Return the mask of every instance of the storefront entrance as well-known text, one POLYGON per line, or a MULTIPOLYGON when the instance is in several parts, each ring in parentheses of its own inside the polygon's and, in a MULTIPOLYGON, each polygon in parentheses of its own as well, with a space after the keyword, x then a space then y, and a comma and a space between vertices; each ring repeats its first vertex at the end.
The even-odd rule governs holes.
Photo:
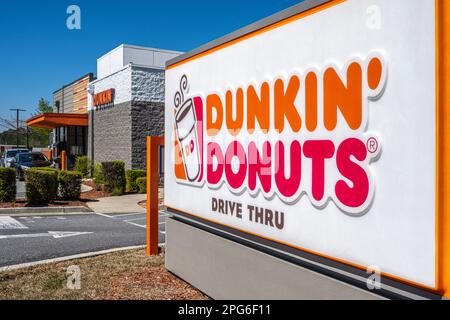
POLYGON ((53 133, 51 151, 52 158, 59 166, 62 151, 65 151, 67 155, 67 162, 69 170, 75 166, 75 160, 77 156, 82 156, 87 155, 88 115, 86 114, 70 114, 57 113, 53 114, 42 114, 27 120, 27 126, 36 127, 49 129, 53 129, 53 133))

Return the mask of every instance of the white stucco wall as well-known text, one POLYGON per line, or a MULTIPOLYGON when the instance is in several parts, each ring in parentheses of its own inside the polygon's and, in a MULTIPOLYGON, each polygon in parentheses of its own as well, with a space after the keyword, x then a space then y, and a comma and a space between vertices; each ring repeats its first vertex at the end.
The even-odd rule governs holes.
POLYGON ((113 74, 107 77, 102 79, 96 80, 90 83, 89 87, 94 89, 93 92, 89 92, 88 109, 91 110, 93 105, 93 95, 94 95, 109 89, 115 89, 114 104, 120 104, 131 100, 131 75, 132 73, 130 65, 124 69, 113 74))
POLYGON ((104 78, 122 69, 127 65, 124 62, 124 53, 123 46, 119 46, 97 60, 97 77, 100 79, 104 78))
POLYGON ((123 44, 104 55, 97 60, 97 75, 100 80, 122 69, 131 63, 137 65, 155 69, 164 70, 166 61, 178 56, 182 52, 152 48, 123 44))

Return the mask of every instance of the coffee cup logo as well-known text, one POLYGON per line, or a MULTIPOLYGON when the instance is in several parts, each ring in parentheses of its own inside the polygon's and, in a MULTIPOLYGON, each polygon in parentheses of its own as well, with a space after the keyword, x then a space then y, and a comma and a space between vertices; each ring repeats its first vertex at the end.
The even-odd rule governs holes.
POLYGON ((197 110, 201 110, 203 106, 196 107, 194 102, 198 99, 186 98, 188 91, 188 80, 186 75, 183 75, 180 82, 180 91, 176 92, 174 100, 175 108, 175 114, 176 134, 181 151, 186 179, 190 182, 197 182, 200 176, 202 169, 201 152, 202 148, 201 144, 199 130, 202 131, 201 121, 197 110))

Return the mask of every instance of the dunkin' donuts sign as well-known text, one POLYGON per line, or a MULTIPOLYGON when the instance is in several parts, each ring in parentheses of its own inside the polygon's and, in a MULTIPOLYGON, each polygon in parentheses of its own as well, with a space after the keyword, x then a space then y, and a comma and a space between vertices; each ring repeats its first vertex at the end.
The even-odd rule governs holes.
POLYGON ((93 106, 96 108, 104 107, 105 106, 112 105, 114 101, 114 89, 109 89, 104 91, 103 91, 94 95, 93 98, 93 106))
POLYGON ((344 212, 354 215, 363 215, 373 198, 375 185, 369 166, 378 156, 381 146, 378 138, 365 132, 369 119, 369 100, 374 102, 380 97, 385 84, 386 66, 381 55, 371 54, 365 60, 349 59, 342 71, 335 66, 326 66, 321 70, 310 69, 304 74, 293 73, 289 78, 278 77, 273 81, 264 81, 258 84, 249 84, 243 87, 218 90, 203 97, 187 91, 189 78, 184 74, 180 81, 180 89, 174 96, 174 112, 177 137, 175 153, 175 173, 179 183, 215 189, 225 186, 236 195, 245 192, 256 196, 260 191, 267 200, 277 196, 287 204, 292 204, 304 195, 317 207, 326 206, 330 198, 344 212), (243 131, 247 139, 233 139, 243 131), (216 139, 226 136, 232 139, 216 139), (304 118, 299 114, 302 107, 304 118), (309 179, 302 179, 307 175, 311 175, 309 179))
POLYGON ((429 288, 436 288, 439 267, 437 256, 437 180, 438 126, 436 57, 438 48, 436 30, 438 2, 421 0, 334 0, 309 2, 317 4, 274 23, 228 39, 209 49, 168 62, 165 84, 165 206, 176 216, 213 223, 215 227, 242 237, 242 232, 262 241, 293 248, 365 270, 373 265, 385 276, 429 288))

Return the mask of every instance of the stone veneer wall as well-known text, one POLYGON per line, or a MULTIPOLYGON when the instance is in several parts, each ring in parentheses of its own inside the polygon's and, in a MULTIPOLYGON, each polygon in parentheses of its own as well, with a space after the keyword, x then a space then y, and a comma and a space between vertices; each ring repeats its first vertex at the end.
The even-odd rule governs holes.
POLYGON ((132 66, 131 77, 131 94, 133 102, 159 102, 163 103, 165 98, 165 75, 164 71, 140 67, 136 66, 132 66))
POLYGON ((133 169, 146 169, 146 144, 147 136, 164 136, 164 71, 132 66, 132 81, 131 88, 133 100, 132 105, 132 165, 133 169))
POLYGON ((132 66, 107 78, 95 82, 95 93, 111 88, 116 89, 115 101, 129 100, 128 95, 131 97, 131 101, 118 104, 102 110, 90 112, 90 120, 88 141, 93 144, 92 151, 90 146, 88 156, 96 162, 123 160, 127 169, 146 169, 146 139, 147 135, 158 136, 164 135, 164 71, 132 66), (131 89, 131 93, 127 91, 131 89))
POLYGON ((155 103, 133 102, 132 109, 132 129, 131 133, 132 147, 132 169, 146 169, 146 144, 147 136, 160 136, 164 135, 164 103, 155 103))

